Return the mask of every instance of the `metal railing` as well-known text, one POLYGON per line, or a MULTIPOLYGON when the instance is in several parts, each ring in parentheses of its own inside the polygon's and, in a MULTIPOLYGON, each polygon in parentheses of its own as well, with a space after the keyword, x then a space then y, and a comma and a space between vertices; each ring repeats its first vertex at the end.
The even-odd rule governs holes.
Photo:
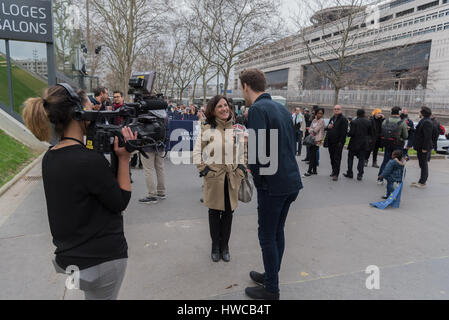
POLYGON ((22 123, 23 123, 23 120, 20 114, 17 113, 9 107, 0 102, 0 108, 13 117, 18 121, 22 123))
MULTIPOLYGON (((404 91, 382 90, 341 90, 339 93, 339 104, 346 106, 363 107, 372 107, 387 108, 397 106, 402 108, 417 109, 425 105, 435 110, 445 111, 449 112, 449 92, 446 93, 428 90, 412 90, 404 91)), ((332 90, 302 90, 298 91, 286 90, 270 90, 269 93, 274 96, 281 96, 287 99, 288 103, 298 103, 324 105, 332 105, 334 102, 335 92, 332 90)), ((233 95, 236 97, 240 94, 236 93, 233 95)))

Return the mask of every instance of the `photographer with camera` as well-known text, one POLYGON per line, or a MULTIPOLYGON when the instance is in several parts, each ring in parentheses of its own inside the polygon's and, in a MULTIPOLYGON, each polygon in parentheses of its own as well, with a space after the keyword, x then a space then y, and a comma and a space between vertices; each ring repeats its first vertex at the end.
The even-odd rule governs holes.
MULTIPOLYGON (((45 155, 42 162, 42 173, 49 221, 53 242, 56 247, 54 264, 58 272, 64 273, 68 270, 79 269, 79 289, 84 291, 86 300, 107 299, 117 299, 127 266, 128 248, 124 233, 122 212, 127 208, 131 195, 129 168, 130 153, 123 147, 119 146, 119 139, 115 137, 113 149, 118 159, 117 176, 114 175, 105 157, 100 153, 87 149, 83 142, 89 123, 84 120, 76 120, 75 112, 83 110, 81 99, 68 84, 61 84, 48 88, 45 92, 43 98, 31 98, 26 101, 23 116, 26 125, 40 141, 50 141, 50 123, 54 125, 55 131, 61 138, 60 143, 50 148, 45 155)), ((136 139, 138 134, 133 134, 127 126, 121 130, 121 143, 136 139)))

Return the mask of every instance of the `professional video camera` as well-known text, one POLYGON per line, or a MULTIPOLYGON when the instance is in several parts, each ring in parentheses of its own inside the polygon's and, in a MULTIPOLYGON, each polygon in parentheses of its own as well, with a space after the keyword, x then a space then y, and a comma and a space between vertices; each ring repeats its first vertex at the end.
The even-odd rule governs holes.
POLYGON ((160 151, 164 151, 167 139, 166 124, 166 110, 168 106, 164 100, 162 95, 152 96, 153 84, 157 73, 153 71, 151 72, 133 73, 129 83, 130 89, 129 93, 134 95, 134 103, 129 103, 115 111, 91 111, 79 110, 74 114, 77 120, 91 121, 87 131, 87 147, 101 153, 113 153, 113 141, 115 137, 119 137, 120 145, 124 145, 129 152, 140 151, 143 156, 147 157, 145 151, 151 148, 160 151), (133 132, 138 132, 137 140, 128 141, 125 145, 121 131, 124 126, 130 127, 133 132), (118 118, 124 119, 120 125, 111 124, 118 118))

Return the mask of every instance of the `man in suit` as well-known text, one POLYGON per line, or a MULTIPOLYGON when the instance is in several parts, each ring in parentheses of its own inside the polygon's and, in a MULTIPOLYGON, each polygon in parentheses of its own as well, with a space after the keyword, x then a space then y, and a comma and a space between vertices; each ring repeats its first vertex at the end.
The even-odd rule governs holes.
POLYGON ((367 152, 370 148, 370 138, 372 134, 372 126, 371 121, 366 118, 364 109, 359 109, 357 112, 357 119, 351 122, 349 135, 351 138, 348 149, 349 149, 348 162, 348 168, 347 173, 343 174, 346 178, 353 179, 353 165, 354 157, 357 157, 359 160, 357 170, 358 168, 358 173, 357 180, 360 181, 363 179, 364 171, 365 159, 367 152))
POLYGON ((420 112, 420 117, 421 119, 416 129, 414 137, 414 147, 417 151, 418 155, 418 159, 421 172, 420 181, 412 183, 412 187, 421 188, 425 188, 426 186, 429 174, 428 165, 428 156, 432 151, 433 147, 432 134, 435 130, 431 119, 432 112, 430 108, 423 106, 420 112))
POLYGON ((342 154, 348 132, 348 121, 342 112, 342 108, 339 104, 334 107, 334 115, 330 120, 328 125, 326 129, 327 134, 326 137, 325 145, 327 144, 329 151, 332 168, 332 172, 331 176, 333 181, 337 181, 340 173, 342 154))

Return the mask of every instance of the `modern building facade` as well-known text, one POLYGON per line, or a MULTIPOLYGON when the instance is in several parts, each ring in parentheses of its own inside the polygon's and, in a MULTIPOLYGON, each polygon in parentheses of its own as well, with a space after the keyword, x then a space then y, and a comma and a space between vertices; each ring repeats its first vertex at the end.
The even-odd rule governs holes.
POLYGON ((36 60, 30 59, 28 60, 17 60, 16 62, 20 63, 21 66, 27 70, 34 73, 39 75, 42 77, 47 77, 48 71, 47 61, 46 59, 40 60, 36 60))
MULTIPOLYGON (((449 0, 395 0, 376 4, 372 7, 358 8, 359 12, 350 28, 353 41, 346 49, 348 53, 350 62, 345 65, 346 86, 342 89, 353 90, 417 90, 424 89, 428 92, 447 92, 449 88, 449 0), (375 8, 371 13, 369 8, 375 8)), ((328 8, 316 13, 311 19, 312 25, 298 34, 284 39, 252 52, 241 58, 235 69, 234 91, 240 89, 238 74, 246 68, 259 68, 266 73, 269 88, 273 90, 287 90, 291 92, 306 90, 333 90, 332 82, 317 71, 316 67, 323 71, 337 64, 339 54, 332 50, 341 46, 342 38, 337 26, 345 19, 345 10, 353 10, 347 7, 328 8)))

